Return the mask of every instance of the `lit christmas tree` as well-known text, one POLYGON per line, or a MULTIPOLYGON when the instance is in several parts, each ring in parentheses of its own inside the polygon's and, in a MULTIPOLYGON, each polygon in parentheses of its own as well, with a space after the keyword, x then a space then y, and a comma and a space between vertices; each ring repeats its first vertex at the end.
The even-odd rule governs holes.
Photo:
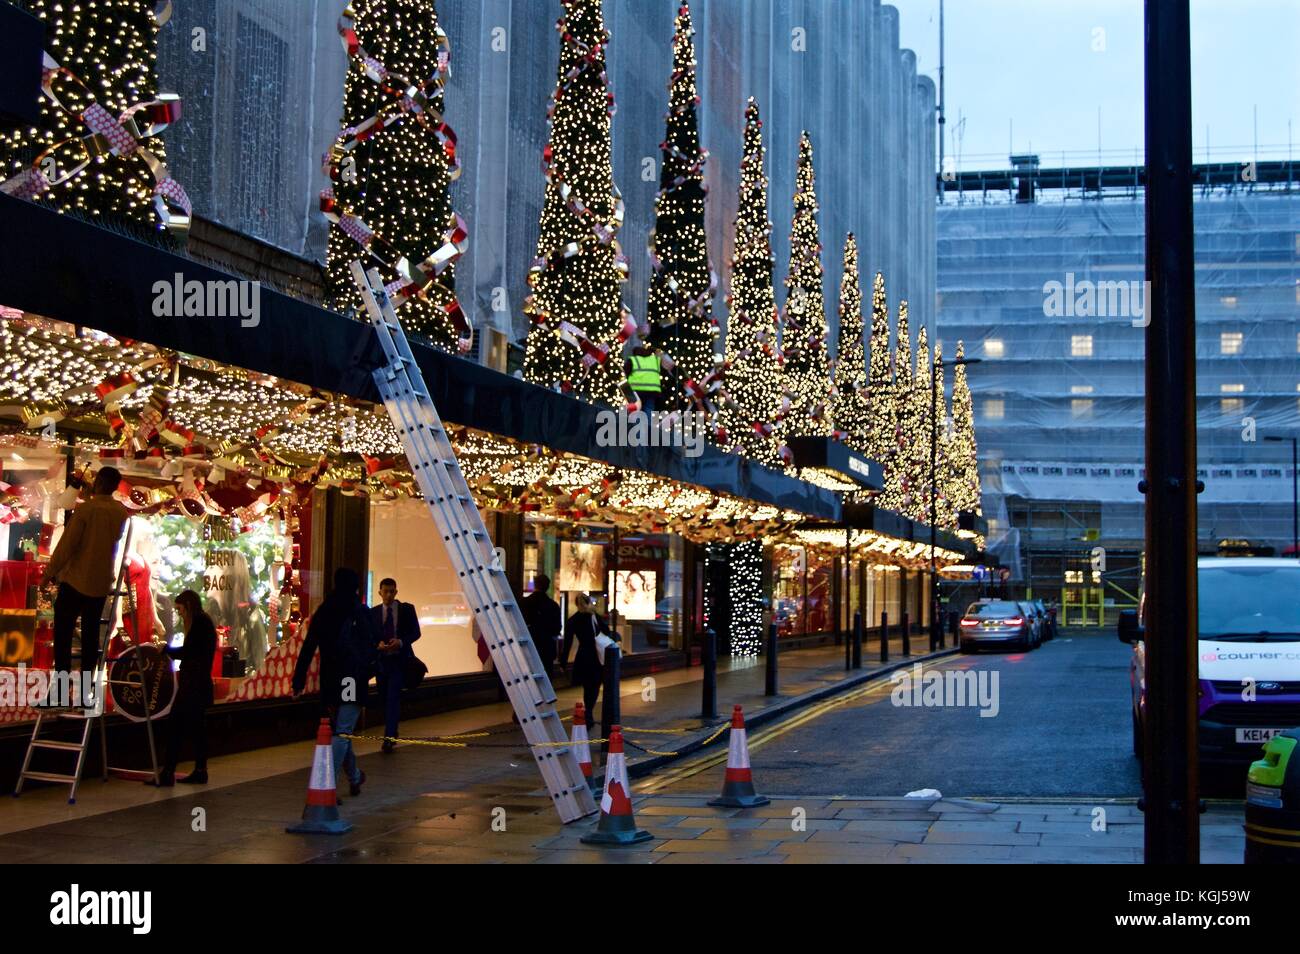
POLYGON ((827 327, 825 308, 815 178, 811 139, 806 131, 801 135, 796 171, 796 186, 791 232, 791 257, 786 281, 787 299, 781 339, 787 387, 793 402, 787 418, 787 432, 792 435, 828 436, 833 428, 829 371, 826 347, 827 327))
POLYGON ((864 344, 864 327, 859 272, 857 242, 852 232, 845 240, 839 300, 839 328, 834 369, 835 399, 834 423, 844 442, 857 451, 870 454, 868 435, 870 416, 868 381, 864 344))
MULTIPOLYGON (((953 509, 959 514, 965 512, 981 513, 981 491, 979 477, 972 397, 967 380, 965 364, 958 363, 955 369, 952 402, 953 430, 949 450, 949 495, 953 509)), ((958 341, 956 356, 959 363, 964 357, 964 344, 958 341)))
POLYGON ((468 326, 454 292, 454 261, 464 244, 447 190, 459 173, 454 136, 442 121, 443 91, 450 69, 446 34, 441 31, 433 0, 353 0, 340 25, 349 63, 345 81, 340 135, 327 158, 332 185, 322 196, 322 208, 331 221, 327 261, 328 302, 335 310, 363 312, 362 299, 348 268, 355 259, 379 270, 384 281, 395 289, 410 286, 396 309, 405 329, 447 350, 469 348, 468 326))
POLYGON ((878 271, 874 278, 872 303, 868 379, 868 408, 869 418, 866 453, 888 471, 891 466, 896 440, 897 422, 893 396, 893 377, 891 360, 890 327, 884 278, 878 271))
POLYGON ((945 529, 955 529, 957 525, 956 513, 951 501, 951 481, 949 475, 952 434, 951 420, 948 415, 948 405, 946 391, 946 370, 942 357, 942 341, 935 341, 933 372, 936 377, 938 434, 939 438, 936 454, 936 525, 945 529))
POLYGON ((719 414, 727 435, 723 442, 764 463, 780 466, 782 445, 779 441, 780 420, 787 408, 783 395, 783 377, 776 341, 776 312, 773 282, 774 263, 770 239, 772 226, 768 216, 767 183, 763 168, 762 126, 756 101, 751 97, 747 105, 738 207, 735 226, 726 346, 727 380, 732 397, 719 414))
POLYGON ((931 393, 932 368, 926 327, 922 326, 918 331, 916 365, 912 395, 913 408, 911 418, 917 423, 910 446, 908 480, 911 499, 911 509, 908 515, 918 521, 928 525, 930 517, 931 449, 932 440, 931 393))
POLYGON ((655 204, 656 218, 651 247, 651 258, 654 269, 649 289, 648 320, 655 343, 664 349, 674 365, 678 387, 665 388, 662 410, 686 410, 688 403, 680 385, 688 381, 703 382, 714 368, 718 326, 712 315, 714 281, 708 256, 705 210, 706 187, 702 178, 708 153, 701 148, 697 120, 696 64, 689 6, 683 3, 678 12, 673 43, 674 54, 660 179, 660 188, 655 204))
POLYGON ((916 417, 916 405, 913 399, 913 373, 907 303, 901 300, 899 307, 893 363, 893 377, 892 400, 895 418, 893 444, 889 451, 890 461, 886 466, 885 481, 886 485, 881 504, 887 509, 906 515, 912 514, 912 488, 909 483, 912 445, 918 424, 916 417))
POLYGON ((557 83, 550 111, 551 136, 542 156, 547 182, 536 255, 529 276, 530 293, 523 308, 534 321, 527 338, 523 372, 526 379, 544 386, 561 388, 594 402, 618 406, 624 402, 621 347, 638 329, 621 299, 621 284, 626 280, 627 264, 615 237, 623 218, 623 204, 613 182, 611 128, 614 99, 606 80, 605 49, 610 37, 603 24, 601 0, 563 0, 564 14, 556 24, 561 36, 557 83))
POLYGON ((46 51, 62 68, 48 78, 56 103, 42 96, 39 125, 0 134, 0 182, 8 193, 44 202, 60 211, 108 221, 141 234, 153 233, 163 224, 178 230, 188 227, 188 198, 166 171, 164 144, 157 132, 179 117, 179 100, 158 101, 156 63, 158 21, 153 0, 32 0, 20 5, 46 23, 46 51), (93 132, 110 140, 115 152, 94 156, 86 143, 93 132))

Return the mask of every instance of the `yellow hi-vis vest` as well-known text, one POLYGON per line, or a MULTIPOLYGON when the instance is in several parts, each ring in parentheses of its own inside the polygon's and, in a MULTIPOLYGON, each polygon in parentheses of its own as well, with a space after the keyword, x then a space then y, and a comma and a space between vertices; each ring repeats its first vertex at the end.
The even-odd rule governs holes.
POLYGON ((660 363, 657 355, 634 355, 629 356, 632 369, 628 378, 629 386, 635 391, 656 393, 661 393, 661 382, 660 363))

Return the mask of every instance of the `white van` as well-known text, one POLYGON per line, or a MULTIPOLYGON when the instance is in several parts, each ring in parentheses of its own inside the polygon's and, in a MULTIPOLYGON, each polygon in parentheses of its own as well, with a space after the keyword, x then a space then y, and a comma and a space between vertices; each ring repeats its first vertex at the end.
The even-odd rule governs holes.
MULTIPOLYGON (((1198 703, 1200 760, 1212 764, 1244 764, 1259 758, 1260 746, 1278 732, 1300 725, 1300 559, 1205 557, 1198 559, 1198 618, 1199 664, 1198 703)), ((1141 758, 1145 704, 1145 648, 1139 614, 1127 610, 1119 619, 1119 639, 1134 646, 1130 670, 1134 753, 1141 758)))

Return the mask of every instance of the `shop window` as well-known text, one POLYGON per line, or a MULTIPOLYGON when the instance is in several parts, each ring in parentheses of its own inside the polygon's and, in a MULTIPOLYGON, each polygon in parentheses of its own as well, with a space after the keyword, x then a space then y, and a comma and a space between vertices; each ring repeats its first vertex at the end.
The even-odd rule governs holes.
POLYGON ((372 605, 378 604, 378 581, 391 576, 398 584, 398 600, 414 604, 422 636, 413 646, 416 655, 424 662, 432 676, 477 672, 491 667, 480 659, 472 616, 441 538, 425 503, 419 500, 403 498, 391 501, 371 501, 369 521, 369 573, 366 581, 367 601, 372 605))

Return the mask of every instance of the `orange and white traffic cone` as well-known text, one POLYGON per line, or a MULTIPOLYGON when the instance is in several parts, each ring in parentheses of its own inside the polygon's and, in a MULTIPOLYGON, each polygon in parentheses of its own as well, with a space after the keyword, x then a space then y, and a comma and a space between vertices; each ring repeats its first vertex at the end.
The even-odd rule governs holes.
POLYGON ((722 793, 719 797, 708 802, 709 806, 728 807, 755 807, 768 804, 770 800, 764 796, 756 794, 753 784, 747 746, 747 739, 742 707, 734 705, 729 740, 729 749, 722 793))
POLYGON ((623 749, 623 740, 620 726, 614 725, 610 729, 608 757, 604 769, 604 790, 601 802, 601 812, 597 828, 580 839, 581 843, 619 846, 636 844, 654 838, 650 832, 636 828, 623 749))
POLYGON ((590 783, 592 776, 592 764, 584 703, 580 701, 575 704, 573 719, 572 746, 584 778, 590 783))
POLYGON ((332 754, 332 737, 329 720, 323 717, 320 722, 305 806, 300 824, 285 828, 287 833, 318 834, 343 834, 352 830, 352 824, 342 819, 339 814, 332 754))

